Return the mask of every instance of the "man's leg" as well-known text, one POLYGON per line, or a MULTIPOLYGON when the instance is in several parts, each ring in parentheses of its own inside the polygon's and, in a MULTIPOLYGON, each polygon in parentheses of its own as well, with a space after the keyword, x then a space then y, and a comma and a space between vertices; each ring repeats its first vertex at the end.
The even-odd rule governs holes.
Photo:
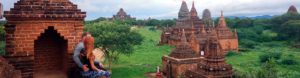
POLYGON ((101 76, 105 76, 106 78, 110 78, 111 73, 106 71, 100 71, 99 74, 101 76))
POLYGON ((103 76, 105 75, 101 75, 103 74, 96 71, 85 71, 87 72, 82 71, 81 73, 84 78, 98 78, 102 76, 103 76))

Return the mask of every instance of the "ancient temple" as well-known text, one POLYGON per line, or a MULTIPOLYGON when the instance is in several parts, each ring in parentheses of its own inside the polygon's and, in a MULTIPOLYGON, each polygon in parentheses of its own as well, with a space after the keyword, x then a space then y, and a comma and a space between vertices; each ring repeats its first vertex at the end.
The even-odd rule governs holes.
POLYGON ((226 53, 230 50, 238 50, 238 44, 237 31, 233 32, 228 28, 222 11, 219 21, 216 27, 211 19, 209 10, 204 10, 204 14, 202 19, 200 19, 197 13, 194 2, 193 1, 192 7, 190 11, 188 9, 185 1, 183 1, 180 10, 178 14, 178 19, 175 26, 164 30, 161 36, 161 40, 160 44, 164 44, 175 45, 176 47, 170 54, 162 57, 163 65, 163 73, 169 78, 218 78, 218 77, 222 78, 231 77, 232 75, 232 70, 231 66, 225 63, 225 57, 226 53), (182 46, 185 45, 185 47, 182 46))
POLYGON ((83 32, 83 21, 87 14, 76 7, 78 6, 67 0, 20 0, 14 4, 14 8, 11 8, 10 11, 5 11, 4 16, 8 22, 5 24, 6 38, 6 47, 5 49, 6 53, 5 57, 17 70, 21 70, 22 76, 24 78, 30 78, 35 77, 41 73, 45 72, 52 73, 60 73, 65 74, 69 71, 70 67, 74 66, 72 58, 73 53, 73 49, 75 45, 80 39, 81 35, 83 32))
POLYGON ((205 9, 203 12, 202 17, 204 23, 206 27, 209 26, 213 26, 213 20, 212 22, 211 11, 210 13, 209 9, 205 9))
POLYGON ((221 47, 223 50, 224 51, 228 51, 233 50, 238 51, 238 37, 237 32, 235 29, 233 33, 227 26, 225 19, 223 15, 223 10, 221 13, 221 17, 219 19, 218 25, 217 27, 213 27, 216 29, 218 36, 221 47))
POLYGON ((204 57, 198 64, 196 69, 188 70, 187 71, 185 74, 185 78, 232 78, 233 74, 232 68, 231 65, 226 64, 225 59, 225 55, 222 50, 221 47, 220 43, 218 40, 218 38, 216 30, 211 30, 209 34, 208 34, 209 36, 207 40, 206 40, 204 52, 205 52, 204 57))
POLYGON ((214 27, 214 23, 211 19, 210 13, 208 9, 204 10, 203 17, 204 18, 200 19, 197 13, 197 11, 194 5, 194 1, 190 12, 188 9, 185 1, 183 1, 179 12, 178 14, 178 18, 176 22, 176 25, 163 31, 161 38, 160 44, 164 44, 175 45, 180 42, 180 34, 182 34, 183 33, 179 30, 185 29, 186 31, 187 40, 194 49, 198 52, 201 50, 198 50, 203 48, 199 47, 203 42, 202 41, 206 39, 206 35, 208 30, 215 29, 218 33, 220 43, 223 50, 225 52, 232 50, 238 51, 238 40, 237 33, 236 31, 232 32, 232 30, 228 28, 224 17, 223 14, 220 18, 219 23, 215 26, 214 27), (194 41, 198 43, 196 43, 190 42, 194 40, 192 40, 192 35, 195 35, 194 41))
POLYGON ((287 13, 297 13, 298 14, 297 8, 293 5, 291 5, 288 10, 287 13))
POLYGON ((136 20, 134 19, 136 18, 132 17, 125 12, 123 8, 119 8, 121 9, 118 11, 116 15, 113 15, 112 19, 117 20, 122 20, 123 21, 127 19, 132 19, 136 20))
MULTIPOLYGON (((162 57, 163 64, 163 68, 162 68, 164 72, 168 78, 177 78, 184 77, 185 71, 189 70, 194 69, 197 67, 197 64, 200 60, 201 59, 197 53, 193 50, 192 49, 186 40, 186 38, 185 34, 182 34, 181 38, 180 36, 181 42, 176 45, 176 47, 168 56, 166 55, 162 57)), ((181 32, 185 33, 184 30, 181 32)))

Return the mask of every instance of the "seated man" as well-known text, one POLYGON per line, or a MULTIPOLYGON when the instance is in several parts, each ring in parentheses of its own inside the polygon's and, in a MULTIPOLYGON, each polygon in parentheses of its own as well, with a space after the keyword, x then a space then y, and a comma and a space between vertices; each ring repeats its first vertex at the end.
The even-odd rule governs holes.
MULTIPOLYGON (((90 52, 93 49, 93 47, 88 49, 89 51, 89 52, 86 52, 87 48, 86 50, 85 46, 86 48, 85 43, 86 45, 88 41, 84 41, 87 39, 85 39, 88 35, 88 39, 91 40, 92 36, 90 35, 92 34, 86 33, 82 35, 82 39, 76 46, 74 52, 73 59, 75 62, 82 70, 81 74, 86 78, 97 78, 103 76, 105 76, 109 78, 110 74, 109 72, 106 72, 104 68, 103 68, 101 63, 99 62, 94 62, 94 59, 92 58, 88 58, 92 56, 90 52), (89 53, 89 57, 87 57, 87 53, 89 53), (92 60, 93 60, 93 62, 89 62, 92 60), (92 63, 94 64, 91 64, 92 63), (90 70, 91 69, 93 70, 90 70)), ((92 38, 92 42, 93 44, 93 40, 92 38)), ((89 44, 91 44, 90 42, 89 44)))

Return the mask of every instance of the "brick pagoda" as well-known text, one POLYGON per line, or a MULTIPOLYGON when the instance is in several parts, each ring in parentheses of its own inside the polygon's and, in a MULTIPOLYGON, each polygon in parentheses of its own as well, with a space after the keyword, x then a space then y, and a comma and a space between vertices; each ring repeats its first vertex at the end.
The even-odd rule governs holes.
POLYGON ((20 0, 14 4, 14 8, 11 8, 10 11, 5 11, 4 16, 8 22, 5 24, 6 38, 6 47, 5 49, 6 53, 5 57, 17 70, 21 70, 22 76, 24 78, 31 78, 40 73, 45 72, 61 72, 66 73, 70 67, 74 65, 72 59, 73 49, 75 45, 80 39, 81 35, 83 32, 83 21, 87 14, 76 7, 78 6, 74 4, 67 0, 20 0))
POLYGON ((200 19, 195 8, 194 3, 194 1, 190 12, 188 9, 185 1, 183 1, 179 12, 178 14, 178 18, 175 26, 172 27, 164 30, 161 36, 161 39, 160 44, 176 45, 176 44, 180 42, 179 38, 181 33, 181 29, 185 29, 186 31, 187 41, 191 43, 190 45, 198 52, 203 48, 199 47, 197 48, 200 50, 197 50, 196 46, 201 46, 203 39, 204 41, 206 37, 205 35, 209 29, 216 29, 218 33, 220 43, 223 50, 225 52, 232 50, 238 51, 238 41, 237 32, 235 31, 233 32, 228 28, 223 15, 222 17, 221 15, 219 22, 217 26, 214 26, 214 22, 211 19, 210 13, 208 9, 204 10, 203 17, 203 19, 200 19), (195 36, 195 39, 197 43, 193 43, 192 45, 192 34, 196 35, 195 36))
POLYGON ((185 73, 185 78, 232 78, 233 74, 232 68, 231 65, 226 64, 225 59, 225 55, 222 50, 220 42, 217 40, 220 38, 218 38, 216 30, 211 30, 209 34, 207 35, 209 36, 207 40, 206 40, 204 52, 205 52, 204 57, 198 65, 196 69, 197 70, 187 70, 185 73))
POLYGON ((176 45, 176 49, 172 51, 169 55, 162 56, 162 61, 163 73, 169 78, 184 78, 188 77, 195 78, 199 78, 232 77, 232 69, 230 65, 226 64, 224 58, 226 53, 230 50, 238 50, 238 44, 237 31, 233 32, 228 28, 224 17, 222 12, 217 26, 214 26, 213 20, 211 20, 210 13, 208 9, 204 10, 203 19, 207 20, 205 21, 199 18, 193 1, 192 7, 190 11, 188 9, 185 1, 183 1, 178 15, 178 19, 175 26, 164 30, 161 36, 161 40, 160 44, 176 45), (185 48, 181 47, 185 44, 185 48), (200 73, 197 71, 201 71, 200 73))
POLYGON ((116 15, 113 15, 112 19, 117 20, 115 19, 120 20, 122 20, 123 21, 127 19, 134 19, 134 20, 136 19, 132 17, 125 12, 123 8, 119 8, 121 9, 118 11, 116 15))
MULTIPOLYGON (((163 67, 164 75, 165 73, 168 78, 177 78, 184 77, 185 71, 189 70, 196 69, 197 65, 197 64, 200 60, 201 59, 197 53, 193 50, 192 49, 188 44, 186 40, 186 38, 185 34, 182 34, 181 41, 181 42, 176 45, 176 49, 174 49, 167 57, 166 55, 162 57, 163 65, 163 67)), ((184 30, 181 32, 185 33, 184 30)))

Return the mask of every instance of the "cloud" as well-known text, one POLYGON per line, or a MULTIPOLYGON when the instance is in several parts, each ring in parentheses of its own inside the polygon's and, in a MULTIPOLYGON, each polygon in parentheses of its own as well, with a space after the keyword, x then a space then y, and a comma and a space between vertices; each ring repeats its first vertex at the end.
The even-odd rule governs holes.
MULTIPOLYGON (((176 18, 181 4, 182 0, 69 0, 71 1, 76 4, 77 4, 80 9, 87 12, 87 20, 95 19, 99 17, 110 17, 115 14, 119 9, 120 8, 124 8, 125 11, 132 16, 136 17, 139 19, 146 19, 150 17, 152 18, 165 19, 176 18)), ((200 16, 202 15, 202 11, 207 8, 211 11, 213 17, 217 17, 220 15, 220 11, 223 10, 225 16, 246 16, 269 15, 277 15, 285 13, 290 5, 294 5, 299 8, 300 8, 300 0, 194 0, 199 16, 200 16)), ((4 10, 8 10, 13 7, 13 3, 14 3, 18 0, 2 0, 4 5, 4 10)), ((193 1, 193 0, 186 0, 188 4, 188 6, 190 9, 193 1)))

